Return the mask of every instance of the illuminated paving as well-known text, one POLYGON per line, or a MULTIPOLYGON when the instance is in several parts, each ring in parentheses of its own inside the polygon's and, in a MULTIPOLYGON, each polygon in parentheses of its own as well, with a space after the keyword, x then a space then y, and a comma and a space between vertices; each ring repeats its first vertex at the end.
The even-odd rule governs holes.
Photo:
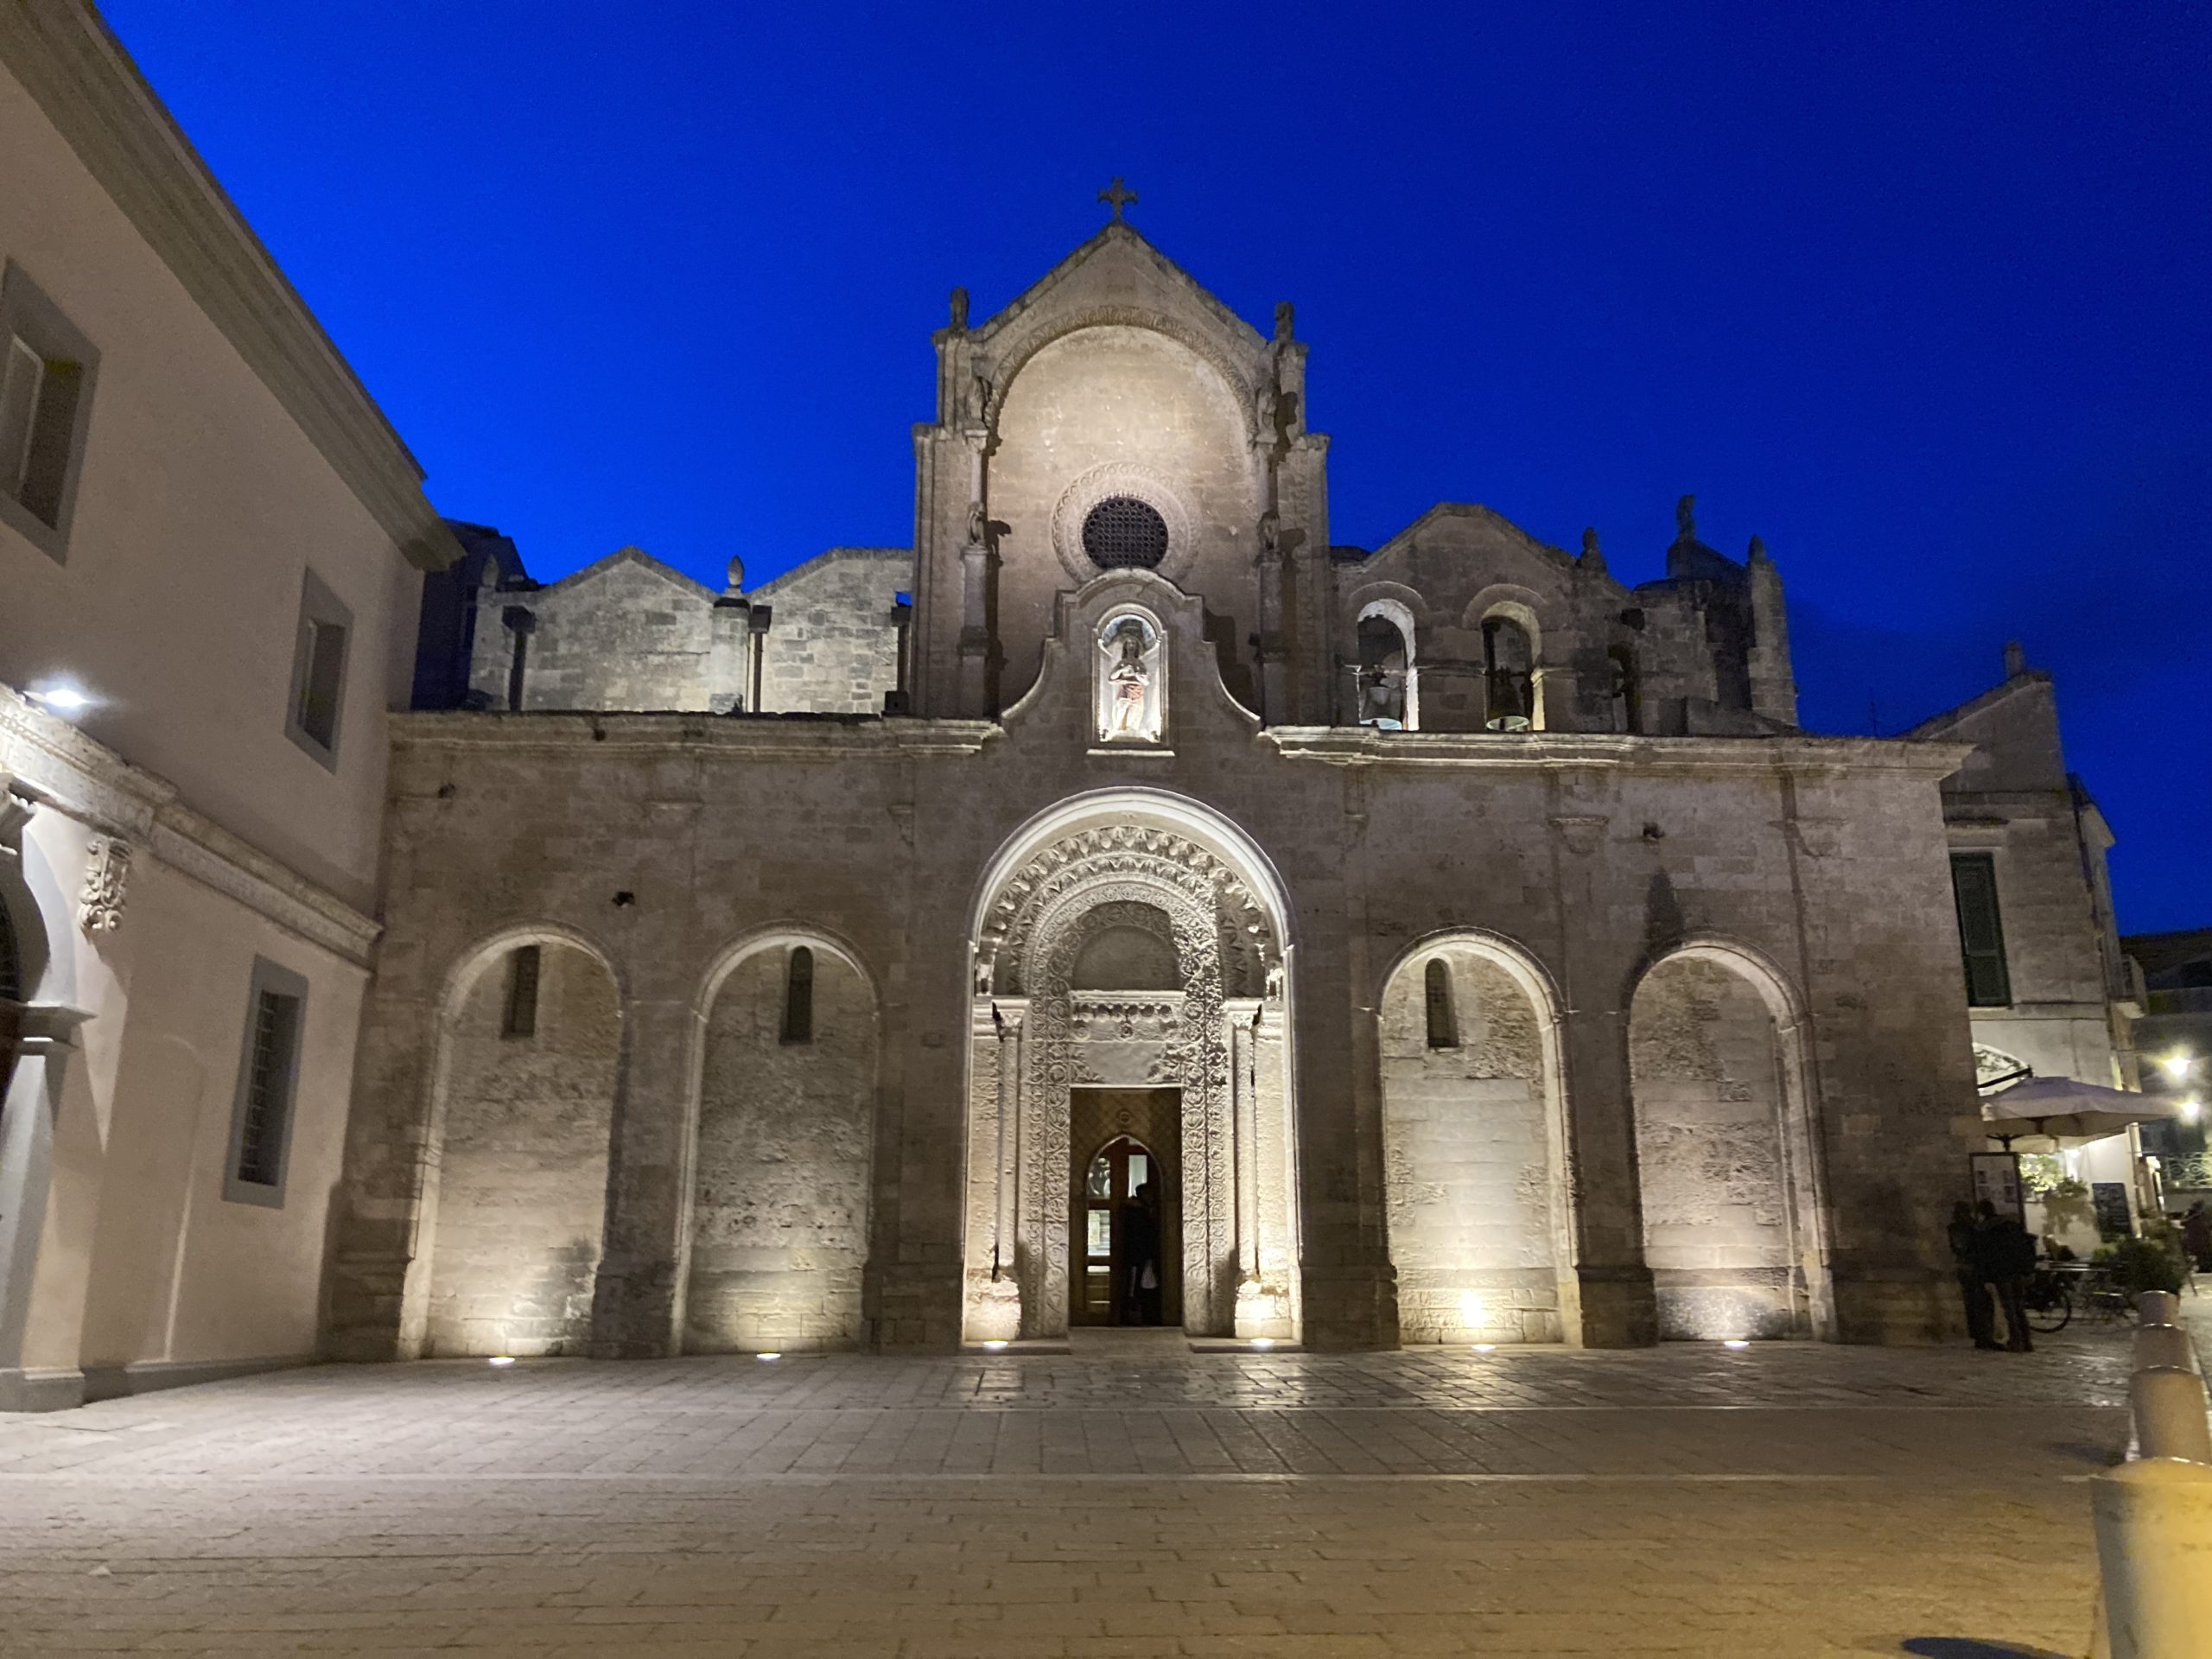
POLYGON ((1909 1638, 1979 1639, 1995 1654, 2078 1652, 2094 1586, 2084 1484, 2122 1442, 2125 1350, 2095 1336, 2027 1357, 1832 1347, 1679 1345, 1635 1352, 1174 1353, 1156 1341, 1120 1351, 1103 1337, 1070 1355, 443 1363, 310 1370, 0 1423, 0 1651, 780 1655, 1042 1656, 1683 1653, 1758 1656, 1910 1652, 1909 1638))

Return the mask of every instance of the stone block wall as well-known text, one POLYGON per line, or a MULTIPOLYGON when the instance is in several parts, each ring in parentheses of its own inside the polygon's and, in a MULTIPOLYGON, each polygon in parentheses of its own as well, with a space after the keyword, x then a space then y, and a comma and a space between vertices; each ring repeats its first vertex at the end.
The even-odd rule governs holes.
POLYGON ((1557 1341, 1562 1334, 1553 1236, 1552 1179, 1536 1011, 1525 994, 1497 965, 1447 945, 1410 959, 1394 976, 1382 1002, 1381 1034, 1386 1198, 1391 1260, 1397 1271, 1400 1332, 1407 1342, 1557 1341), (1458 1046, 1430 1047, 1426 1007, 1427 966, 1440 960, 1446 968, 1458 1046))
POLYGON ((690 1265, 683 1341, 687 1351, 793 1351, 858 1347, 867 1341, 861 1280, 867 1261, 878 1049, 877 1014, 867 981, 830 948, 812 944, 812 1030, 807 1041, 785 1040, 783 1017, 793 943, 781 943, 745 957, 721 984, 709 1020, 697 1134, 690 1265))
POLYGON ((614 986, 605 968, 582 950, 543 944, 535 1035, 502 1036, 510 961, 496 956, 478 972, 452 1020, 431 1230, 431 1283, 426 1352, 431 1356, 574 1354, 588 1347, 596 1269, 601 1257, 620 1018, 614 986))
POLYGON ((912 555, 907 549, 841 548, 831 550, 761 586, 749 595, 754 603, 772 606, 772 622, 762 662, 761 713, 799 711, 858 715, 879 714, 897 678, 897 635, 893 620, 896 597, 912 588, 912 555))

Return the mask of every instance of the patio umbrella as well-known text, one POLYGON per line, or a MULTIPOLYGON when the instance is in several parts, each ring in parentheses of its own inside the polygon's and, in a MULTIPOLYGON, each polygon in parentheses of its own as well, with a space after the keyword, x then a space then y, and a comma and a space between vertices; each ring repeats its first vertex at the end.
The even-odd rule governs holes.
POLYGON ((1980 1101, 1983 1133, 2008 1143, 2016 1137, 2041 1136, 2053 1140, 2092 1141, 2121 1132, 2134 1123, 2169 1120, 2176 1115, 2175 1105, 2158 1097, 2112 1089, 2063 1077, 2031 1078, 1980 1101))

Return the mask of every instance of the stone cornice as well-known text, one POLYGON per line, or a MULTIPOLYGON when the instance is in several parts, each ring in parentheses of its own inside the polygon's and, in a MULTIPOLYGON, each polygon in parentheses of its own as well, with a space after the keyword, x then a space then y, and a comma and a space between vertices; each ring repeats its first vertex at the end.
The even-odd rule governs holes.
POLYGON ((513 753, 590 749, 632 753, 700 750, 802 760, 831 760, 870 754, 892 759, 930 754, 973 754, 1005 734, 995 721, 898 718, 889 720, 867 715, 715 715, 703 712, 598 713, 447 711, 394 714, 388 721, 395 749, 452 748, 491 749, 513 753))
POLYGON ((1382 733, 1357 728, 1272 727, 1259 734, 1287 758, 1344 766, 1449 767, 1473 770, 1560 770, 1591 768, 1641 772, 1898 772, 1939 779, 1955 771, 1974 751, 1972 744, 1796 734, 1754 738, 1657 737, 1600 734, 1382 733))
POLYGON ((94 9, 76 0, 0 0, 0 60, 18 78, 95 178, 411 563, 424 569, 441 569, 460 556, 459 545, 422 492, 422 468, 94 9))
POLYGON ((0 686, 0 774, 31 801, 142 850, 152 860, 236 901, 287 931, 357 965, 365 966, 381 925, 183 803, 174 784, 130 764, 74 727, 32 707, 12 691, 0 686))

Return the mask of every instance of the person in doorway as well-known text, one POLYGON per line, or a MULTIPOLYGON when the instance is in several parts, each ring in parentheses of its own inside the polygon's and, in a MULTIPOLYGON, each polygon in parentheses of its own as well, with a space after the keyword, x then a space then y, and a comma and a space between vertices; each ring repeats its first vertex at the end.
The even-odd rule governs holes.
POLYGON ((1977 1351, 1999 1351, 2002 1346, 1993 1338, 1993 1312, 1984 1264, 1980 1229, 1972 1205, 1962 1200, 1955 1205, 1947 1235, 1964 1305, 1968 1332, 1977 1351))
POLYGON ((1983 1199, 1979 1207, 1979 1236, 1988 1281, 1994 1286, 2004 1314, 2006 1331, 2005 1347, 2014 1352, 2031 1351, 2032 1346, 2026 1323, 2025 1295, 2037 1263, 2035 1242, 2017 1216, 1999 1215, 1992 1203, 1983 1199))
POLYGON ((2180 1230, 2183 1244, 2195 1271, 2212 1273, 2212 1211, 2209 1211, 2202 1199, 2192 1203, 2182 1219, 2180 1230))
POLYGON ((1154 1188, 1149 1180, 1140 1183, 1133 1198, 1122 1207, 1120 1217, 1126 1278, 1122 1321, 1130 1324, 1159 1325, 1162 1304, 1159 1212, 1154 1188))

